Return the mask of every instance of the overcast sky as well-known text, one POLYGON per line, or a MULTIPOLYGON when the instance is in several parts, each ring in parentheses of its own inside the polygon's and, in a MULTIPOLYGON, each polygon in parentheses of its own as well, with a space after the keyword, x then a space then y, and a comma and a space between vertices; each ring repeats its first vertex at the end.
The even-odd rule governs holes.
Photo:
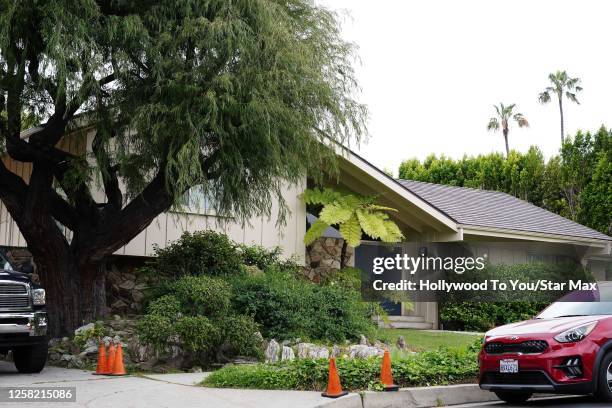
POLYGON ((424 158, 432 152, 457 158, 465 155, 504 150, 502 134, 487 132, 486 125, 493 112, 493 103, 515 103, 532 125, 529 129, 510 128, 510 147, 525 152, 532 143, 538 145, 547 157, 557 153, 560 143, 559 114, 557 104, 539 105, 537 95, 548 84, 547 73, 560 69, 582 79, 584 90, 579 96, 580 105, 564 102, 566 133, 573 133, 578 129, 594 130, 603 124, 612 127, 612 32, 610 28, 612 1, 555 1, 395 0, 316 0, 320 4, 343 13, 343 36, 356 44, 361 63, 356 72, 363 91, 359 99, 369 107, 371 140, 360 148, 361 154, 381 168, 391 169, 396 174, 400 161, 412 157, 424 158))

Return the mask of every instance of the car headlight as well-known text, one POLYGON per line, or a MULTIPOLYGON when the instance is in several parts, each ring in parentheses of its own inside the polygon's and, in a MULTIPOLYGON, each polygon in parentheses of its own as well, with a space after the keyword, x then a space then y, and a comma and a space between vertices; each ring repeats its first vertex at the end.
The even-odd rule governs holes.
POLYGON ((553 338, 560 343, 568 343, 577 342, 582 340, 591 333, 596 326, 597 325, 597 321, 578 326, 570 329, 558 334, 553 338))
POLYGON ((32 293, 33 295, 33 304, 36 305, 45 305, 46 301, 46 294, 44 289, 34 289, 32 293))

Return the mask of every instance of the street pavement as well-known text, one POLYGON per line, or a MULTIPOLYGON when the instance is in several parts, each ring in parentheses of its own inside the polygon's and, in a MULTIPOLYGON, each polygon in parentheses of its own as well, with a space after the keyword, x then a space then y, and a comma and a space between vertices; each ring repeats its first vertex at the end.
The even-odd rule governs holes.
POLYGON ((206 373, 162 374, 143 376, 128 376, 120 377, 96 376, 88 371, 47 366, 40 374, 18 374, 11 363, 0 362, 0 387, 76 387, 76 402, 52 403, 48 402, 30 403, 0 403, 0 406, 23 406, 27 408, 47 408, 60 406, 70 408, 84 407, 91 408, 114 408, 121 407, 136 408, 145 407, 149 408, 164 407, 202 407, 227 408, 231 407, 310 408, 323 406, 331 401, 320 396, 319 392, 293 391, 279 391, 216 389, 195 386, 206 377, 206 373))
POLYGON ((520 405, 514 405, 501 402, 497 402, 474 404, 458 405, 452 407, 454 408, 467 408, 478 407, 501 408, 582 408, 601 408, 605 407, 610 408, 612 404, 599 402, 591 397, 562 396, 558 397, 540 398, 532 400, 520 405))

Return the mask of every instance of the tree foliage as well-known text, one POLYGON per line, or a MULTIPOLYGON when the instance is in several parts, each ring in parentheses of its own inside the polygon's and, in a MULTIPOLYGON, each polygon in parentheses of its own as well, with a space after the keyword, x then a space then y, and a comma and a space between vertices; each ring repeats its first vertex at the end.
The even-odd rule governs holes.
POLYGON ((528 127, 529 123, 523 114, 519 112, 515 112, 516 104, 505 105, 502 103, 493 106, 497 114, 490 118, 487 126, 487 130, 492 131, 497 131, 501 128, 505 143, 507 157, 509 156, 510 152, 508 140, 511 120, 515 121, 519 127, 528 127))
MULTIPOLYGON (((356 85, 353 68, 353 47, 341 39, 335 14, 306 0, 185 0, 130 1, 100 0, 66 0, 30 2, 0 1, 0 143, 13 160, 33 164, 29 185, 0 164, 0 196, 31 248, 48 290, 51 306, 59 300, 60 291, 71 293, 70 285, 84 286, 84 293, 95 293, 91 286, 100 262, 135 237, 160 213, 179 203, 187 189, 198 185, 211 200, 217 213, 245 219, 254 214, 270 214, 272 203, 279 199, 281 220, 286 211, 281 194, 282 184, 300 181, 307 173, 315 178, 325 166, 334 168, 330 144, 357 140, 364 132, 365 108, 352 98, 356 85), (58 144, 77 129, 94 135, 91 152, 85 157, 59 149, 58 144), (24 139, 19 136, 24 123, 21 112, 31 112, 45 123, 24 139), (64 238, 63 227, 71 231, 71 242, 64 238), (106 197, 97 196, 98 185, 106 197)), ((82 322, 81 308, 95 303, 85 294, 83 299, 64 299, 64 315, 74 310, 69 327, 82 322)))
POLYGON ((391 219, 388 213, 397 211, 396 209, 375 204, 377 197, 366 197, 353 194, 344 194, 328 188, 322 189, 307 189, 302 195, 303 202, 311 206, 322 206, 318 218, 306 233, 304 239, 306 245, 312 244, 329 226, 337 226, 343 238, 350 246, 355 247, 360 246, 362 232, 375 240, 379 239, 384 242, 397 242, 402 239, 403 235, 396 223, 391 219))
POLYGON ((510 194, 607 234, 611 234, 612 204, 610 167, 611 159, 612 131, 602 128, 595 133, 579 132, 573 137, 567 138, 559 155, 552 157, 546 161, 541 151, 533 146, 525 153, 511 151, 506 160, 498 153, 474 156, 465 156, 458 160, 442 156, 431 155, 424 160, 410 159, 403 162, 399 169, 399 178, 456 186, 502 191, 510 194))
POLYGON ((547 87, 539 94, 538 99, 540 103, 545 104, 551 102, 552 96, 556 96, 558 103, 560 114, 561 143, 563 146, 564 140, 564 122, 563 99, 564 96, 573 103, 580 104, 577 98, 577 94, 583 90, 580 79, 576 77, 570 77, 566 71, 558 71, 549 74, 548 78, 551 85, 547 87))

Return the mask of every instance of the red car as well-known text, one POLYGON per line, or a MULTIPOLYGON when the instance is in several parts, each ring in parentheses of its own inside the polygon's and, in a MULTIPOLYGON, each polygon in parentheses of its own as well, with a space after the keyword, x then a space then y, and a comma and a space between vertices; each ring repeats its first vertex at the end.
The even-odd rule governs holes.
POLYGON ((594 394, 604 401, 612 401, 612 300, 601 301, 597 293, 598 301, 588 302, 577 302, 559 301, 552 304, 532 320, 505 325, 494 329, 486 333, 482 350, 479 355, 480 377, 480 388, 494 392, 502 400, 513 403, 521 403, 530 398, 533 393, 594 394))

